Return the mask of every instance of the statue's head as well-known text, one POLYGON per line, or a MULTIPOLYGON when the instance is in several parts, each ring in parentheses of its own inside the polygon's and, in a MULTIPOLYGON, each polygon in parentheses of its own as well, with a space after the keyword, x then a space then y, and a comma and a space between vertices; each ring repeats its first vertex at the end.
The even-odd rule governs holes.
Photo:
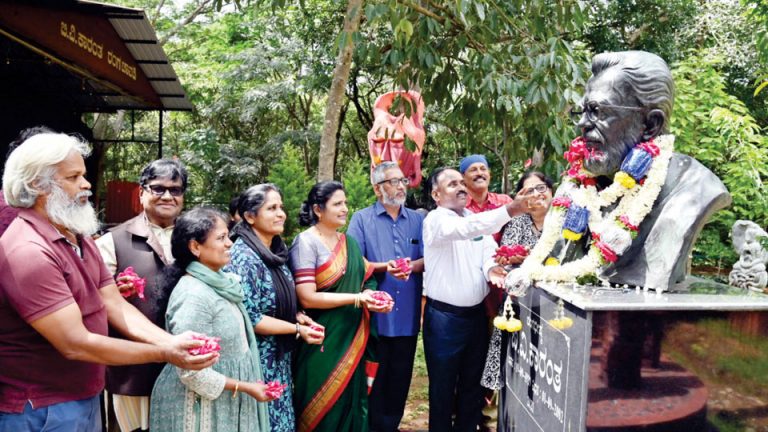
POLYGON ((581 106, 575 109, 577 124, 587 142, 588 149, 595 152, 585 160, 585 168, 594 174, 611 176, 618 171, 625 156, 635 145, 666 132, 673 105, 674 85, 670 71, 665 61, 656 55, 640 51, 627 51, 595 55, 592 62, 592 76, 588 82, 581 106))

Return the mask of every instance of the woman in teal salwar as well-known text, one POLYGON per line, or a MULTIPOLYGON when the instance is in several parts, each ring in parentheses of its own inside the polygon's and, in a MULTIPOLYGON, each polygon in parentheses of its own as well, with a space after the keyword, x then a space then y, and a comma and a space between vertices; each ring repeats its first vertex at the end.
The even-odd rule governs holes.
POLYGON ((392 306, 377 306, 371 288, 375 282, 370 277, 374 267, 362 257, 356 241, 336 231, 345 224, 348 213, 344 189, 340 182, 319 182, 311 190, 301 209, 300 225, 312 226, 297 236, 290 250, 290 261, 300 302, 315 321, 325 327, 325 339, 322 346, 302 344, 298 347, 294 364, 294 402, 298 432, 318 431, 361 432, 368 431, 366 361, 369 357, 366 352, 370 329, 370 312, 389 312, 392 306))
POLYGON ((259 354, 253 328, 243 303, 243 290, 236 276, 219 271, 230 261, 229 249, 232 245, 223 215, 217 211, 205 208, 196 208, 181 216, 176 222, 171 241, 175 263, 166 270, 166 283, 175 285, 169 300, 166 316, 166 323, 169 333, 176 334, 189 330, 213 337, 220 337, 220 360, 211 367, 198 371, 183 370, 170 365, 165 366, 157 380, 151 396, 150 430, 166 432, 210 432, 214 431, 269 432, 269 425, 266 402, 273 399, 267 396, 259 359, 259 354))

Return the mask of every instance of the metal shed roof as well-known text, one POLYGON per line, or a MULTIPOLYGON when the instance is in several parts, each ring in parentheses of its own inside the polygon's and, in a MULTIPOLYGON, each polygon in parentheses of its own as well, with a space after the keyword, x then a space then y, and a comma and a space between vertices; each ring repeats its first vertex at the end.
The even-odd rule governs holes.
MULTIPOLYGON (((31 85, 30 76, 49 77, 51 82, 42 85, 46 92, 45 97, 57 91, 75 106, 83 111, 113 111, 118 109, 189 110, 193 107, 143 10, 84 0, 44 0, 21 2, 0 0, 0 40, 9 54, 6 70, 0 71, 5 78, 14 77, 31 85), (126 85, 124 75, 114 80, 118 68, 113 64, 112 72, 102 51, 98 59, 82 49, 78 51, 76 39, 66 40, 65 28, 73 22, 77 23, 77 30, 95 41, 102 36, 116 49, 133 69, 133 82, 126 85), (102 34, 96 34, 96 26, 84 25, 91 22, 101 21, 102 34), (133 84, 143 88, 138 91, 130 88, 133 84), (11 54, 19 57, 19 63, 10 58, 11 54), (36 55, 44 57, 39 61, 33 61, 36 55), (122 43, 124 48, 114 47, 122 43), (61 35, 57 34, 61 25, 61 35), (141 69, 137 75, 135 69, 141 69)), ((39 93, 41 89, 35 89, 32 94, 39 93)))

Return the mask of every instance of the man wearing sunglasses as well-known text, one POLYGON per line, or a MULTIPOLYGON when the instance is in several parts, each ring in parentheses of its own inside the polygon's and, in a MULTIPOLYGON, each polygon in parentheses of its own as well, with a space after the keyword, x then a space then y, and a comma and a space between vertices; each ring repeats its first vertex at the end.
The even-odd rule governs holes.
MULTIPOLYGON (((182 211, 188 176, 186 169, 176 160, 160 159, 152 162, 144 168, 139 178, 139 199, 143 208, 142 213, 114 228, 96 241, 103 259, 109 270, 116 278, 117 285, 124 297, 160 328, 165 328, 165 311, 170 292, 161 292, 156 281, 164 266, 173 262, 170 243, 173 227, 176 219, 182 211), (147 280, 142 299, 129 277, 116 277, 130 265, 137 275, 147 280)), ((164 364, 153 364, 107 367, 106 386, 114 411, 109 411, 110 423, 113 423, 113 415, 122 432, 148 429, 149 399, 155 381, 164 364)))

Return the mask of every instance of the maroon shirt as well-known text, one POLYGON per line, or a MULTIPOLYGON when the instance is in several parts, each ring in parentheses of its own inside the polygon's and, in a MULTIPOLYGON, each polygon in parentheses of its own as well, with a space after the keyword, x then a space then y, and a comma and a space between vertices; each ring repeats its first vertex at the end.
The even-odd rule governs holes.
POLYGON ((107 335, 107 313, 99 292, 100 288, 114 283, 93 241, 89 238, 80 238, 82 258, 56 229, 40 215, 31 209, 21 209, 18 216, 0 239, 0 336, 0 412, 22 412, 27 400, 36 408, 63 402, 84 399, 97 395, 104 387, 104 365, 66 359, 41 335, 28 324, 76 302, 81 311, 84 325, 91 333, 107 335))
POLYGON ((18 209, 10 206, 5 202, 4 195, 0 189, 0 235, 1 237, 7 228, 16 217, 19 211, 18 209))
MULTIPOLYGON (((465 208, 474 213, 480 213, 498 208, 514 200, 510 196, 503 194, 499 194, 488 192, 487 199, 483 205, 478 204, 468 193, 468 199, 465 208)), ((502 230, 492 235, 497 244, 500 242, 502 230)))

